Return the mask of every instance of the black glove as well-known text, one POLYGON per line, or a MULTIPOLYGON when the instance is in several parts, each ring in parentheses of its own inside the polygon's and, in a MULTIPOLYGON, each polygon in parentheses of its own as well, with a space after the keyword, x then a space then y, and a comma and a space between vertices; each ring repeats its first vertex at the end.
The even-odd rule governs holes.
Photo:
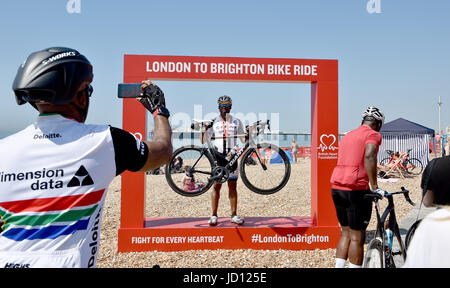
POLYGON ((160 107, 165 107, 165 100, 163 91, 157 86, 153 84, 151 84, 146 87, 143 90, 140 101, 143 106, 152 113, 157 109, 160 107))

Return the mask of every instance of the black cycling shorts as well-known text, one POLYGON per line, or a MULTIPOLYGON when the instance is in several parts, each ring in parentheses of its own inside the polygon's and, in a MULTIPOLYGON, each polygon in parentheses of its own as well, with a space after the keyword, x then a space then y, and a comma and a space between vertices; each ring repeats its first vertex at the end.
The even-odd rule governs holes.
POLYGON ((332 196, 335 207, 338 220, 341 226, 348 226, 354 230, 366 230, 371 218, 372 210, 372 202, 371 198, 365 198, 363 196, 372 192, 369 190, 346 191, 344 190, 332 189, 332 196))
MULTIPOLYGON (((228 181, 236 181, 238 178, 239 172, 238 165, 238 161, 235 161, 231 168, 231 171, 229 171, 229 176, 228 181)), ((213 151, 215 151, 215 155, 217 162, 218 166, 220 166, 224 167, 230 162, 225 159, 226 155, 226 154, 221 153, 216 150, 213 151)))

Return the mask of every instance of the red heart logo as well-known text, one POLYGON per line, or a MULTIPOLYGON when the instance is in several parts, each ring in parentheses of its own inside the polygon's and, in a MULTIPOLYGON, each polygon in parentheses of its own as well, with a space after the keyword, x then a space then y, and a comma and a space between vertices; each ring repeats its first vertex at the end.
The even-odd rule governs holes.
POLYGON ((320 140, 321 144, 325 146, 326 148, 330 149, 335 142, 336 142, 336 138, 335 135, 331 134, 327 135, 326 134, 322 134, 320 138, 320 140))

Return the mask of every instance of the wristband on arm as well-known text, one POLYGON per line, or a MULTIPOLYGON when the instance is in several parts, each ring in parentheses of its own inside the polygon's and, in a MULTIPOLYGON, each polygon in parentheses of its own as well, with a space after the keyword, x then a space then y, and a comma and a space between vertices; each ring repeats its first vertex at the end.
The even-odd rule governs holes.
POLYGON ((156 108, 153 112, 152 114, 154 119, 157 115, 165 116, 163 117, 169 118, 170 114, 169 110, 165 107, 159 106, 161 107, 156 108))

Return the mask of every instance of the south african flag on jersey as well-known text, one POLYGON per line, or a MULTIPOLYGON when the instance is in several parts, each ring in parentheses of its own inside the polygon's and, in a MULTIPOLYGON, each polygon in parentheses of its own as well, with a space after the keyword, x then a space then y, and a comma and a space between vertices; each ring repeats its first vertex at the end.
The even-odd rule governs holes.
POLYGON ((60 236, 72 234, 78 231, 87 229, 90 218, 98 206, 103 196, 105 189, 99 191, 77 195, 50 198, 28 199, 28 200, 4 202, 0 203, 0 235, 9 239, 17 241, 41 239, 54 239, 60 236))

